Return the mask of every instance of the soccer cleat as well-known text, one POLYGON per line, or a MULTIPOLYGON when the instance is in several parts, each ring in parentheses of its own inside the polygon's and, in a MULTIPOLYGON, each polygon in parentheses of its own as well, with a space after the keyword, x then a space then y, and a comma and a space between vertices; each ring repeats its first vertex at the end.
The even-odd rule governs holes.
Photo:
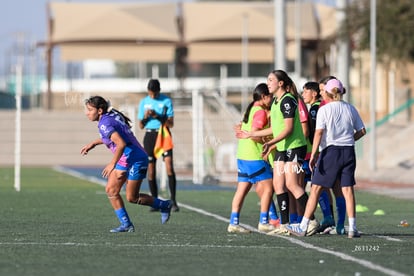
POLYGON ((173 203, 171 210, 173 212, 179 212, 180 209, 179 208, 177 204, 175 203, 173 203))
POLYGON ((168 202, 168 206, 166 208, 162 209, 161 210, 161 224, 164 224, 169 220, 171 211, 173 205, 172 201, 169 200, 168 202))
POLYGON ((356 230, 350 231, 348 233, 348 238, 360 238, 361 236, 361 235, 358 230, 354 229, 356 230))
POLYGON ((323 232, 329 227, 331 227, 335 226, 335 222, 332 216, 328 216, 330 217, 325 217, 321 222, 319 228, 317 230, 318 233, 323 232))
POLYGON ((315 218, 314 220, 310 220, 306 231, 306 236, 310 236, 315 234, 317 231, 320 225, 318 221, 315 218))
POLYGON ((299 224, 292 224, 285 227, 287 228, 287 229, 290 234, 300 237, 304 237, 306 235, 306 231, 304 231, 301 229, 299 224))
POLYGON ((273 225, 274 227, 278 227, 280 224, 280 219, 275 219, 277 220, 271 219, 269 220, 269 224, 273 225))
POLYGON ((227 230, 227 232, 232 233, 236 233, 247 234, 251 232, 251 231, 237 224, 229 224, 227 230))
POLYGON ((345 235, 346 233, 346 231, 343 225, 339 225, 335 227, 333 226, 327 228, 322 232, 320 232, 320 234, 324 234, 339 235, 345 235))
POLYGON ((110 230, 111 233, 130 232, 134 232, 135 231, 134 226, 133 224, 127 225, 122 224, 118 227, 110 230))
POLYGON ((322 235, 331 234, 336 234, 336 228, 331 226, 329 227, 328 227, 322 232, 317 232, 322 235))
POLYGON ((346 233, 344 226, 345 225, 337 225, 335 231, 336 229, 336 234, 341 235, 347 234, 346 233))
POLYGON ((275 228, 272 224, 268 223, 259 223, 258 226, 258 230, 261 232, 267 233, 274 230, 275 228))
POLYGON ((267 233, 266 235, 274 236, 281 235, 288 235, 290 234, 288 230, 287 229, 287 225, 289 224, 281 224, 277 227, 275 227, 275 229, 267 233))

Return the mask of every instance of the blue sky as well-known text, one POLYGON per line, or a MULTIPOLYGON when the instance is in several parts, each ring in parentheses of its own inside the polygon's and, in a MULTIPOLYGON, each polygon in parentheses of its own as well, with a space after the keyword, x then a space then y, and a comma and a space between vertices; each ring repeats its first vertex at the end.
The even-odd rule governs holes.
MULTIPOLYGON (((3 58, 4 53, 8 48, 13 47, 13 41, 16 41, 18 37, 23 35, 27 41, 37 41, 44 40, 46 37, 47 24, 46 11, 47 3, 51 1, 45 0, 3 0, 0 5, 2 12, 0 24, 0 58, 3 58)), ((80 0, 72 1, 68 0, 66 1, 53 1, 54 2, 162 2, 161 0, 146 0, 142 1, 138 0, 124 0, 120 1, 112 0, 80 0)), ((163 2, 175 2, 177 1, 172 1, 164 0, 163 2)))

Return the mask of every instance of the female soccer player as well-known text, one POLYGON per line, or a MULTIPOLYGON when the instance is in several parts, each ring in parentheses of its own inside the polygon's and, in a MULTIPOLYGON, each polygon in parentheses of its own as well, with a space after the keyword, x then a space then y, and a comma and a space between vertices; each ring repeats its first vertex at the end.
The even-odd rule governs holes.
POLYGON ((327 82, 321 94, 326 104, 319 108, 318 112, 311 156, 310 161, 310 167, 314 172, 310 195, 305 211, 304 217, 299 226, 289 225, 288 230, 290 233, 298 236, 302 236, 306 235, 309 221, 315 211, 319 196, 324 188, 331 188, 336 181, 339 180, 345 200, 348 217, 349 227, 348 238, 361 237, 356 227, 355 197, 354 194, 356 159, 354 146, 356 141, 365 135, 366 131, 363 123, 355 107, 341 100, 344 90, 342 83, 336 79, 332 79, 327 82), (318 153, 319 147, 321 151, 318 158, 318 153))
MULTIPOLYGON (((266 140, 261 137, 257 138, 243 139, 238 140, 237 160, 238 168, 238 185, 232 201, 232 209, 230 217, 230 223, 226 231, 233 233, 249 233, 250 231, 239 225, 239 219, 240 213, 244 200, 252 185, 256 184, 256 191, 260 199, 260 217, 258 226, 258 230, 264 232, 269 232, 275 229, 273 225, 269 223, 268 212, 272 199, 273 194, 272 179, 272 170, 270 165, 261 157, 263 144, 266 140)), ((236 133, 239 129, 248 131, 255 130, 259 130, 269 127, 268 111, 272 100, 272 96, 269 92, 267 85, 264 83, 259 83, 253 91, 253 100, 246 109, 241 125, 236 127, 236 133)))
POLYGON ((101 138, 97 139, 86 145, 81 150, 81 154, 85 155, 96 146, 104 143, 113 154, 113 159, 106 165, 102 172, 102 176, 107 179, 106 192, 110 202, 120 222, 120 226, 109 231, 112 232, 135 232, 134 226, 129 217, 124 205, 120 192, 123 185, 126 181, 126 199, 131 203, 150 206, 161 210, 161 223, 164 224, 169 220, 172 203, 171 201, 164 201, 145 194, 140 193, 140 188, 142 181, 146 175, 148 163, 148 157, 145 151, 139 143, 130 128, 130 119, 120 112, 110 107, 107 101, 103 98, 99 96, 93 96, 85 101, 86 109, 86 115, 90 121, 97 121, 99 133, 101 138))
MULTIPOLYGON (((281 225, 267 234, 271 235, 288 234, 288 231, 286 227, 289 223, 289 201, 288 190, 292 193, 302 209, 304 211, 308 197, 304 189, 299 183, 299 177, 300 169, 306 154, 306 143, 299 117, 298 104, 296 98, 288 91, 296 88, 292 80, 284 70, 274 70, 268 74, 267 84, 270 93, 274 94, 275 100, 271 107, 271 128, 262 130, 250 131, 239 131, 236 137, 241 138, 260 137, 269 135, 273 135, 272 139, 264 144, 263 156, 267 156, 272 149, 276 148, 273 171, 273 184, 276 195, 281 216, 281 225)), ((311 233, 315 232, 320 225, 313 217, 308 231, 311 233)))

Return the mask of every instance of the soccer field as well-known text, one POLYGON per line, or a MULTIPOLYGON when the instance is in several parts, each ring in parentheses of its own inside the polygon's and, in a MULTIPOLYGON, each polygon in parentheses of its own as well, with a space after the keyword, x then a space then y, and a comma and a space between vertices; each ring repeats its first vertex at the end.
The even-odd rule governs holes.
MULTIPOLYGON (((1 168, 0 173, 0 209, 1 215, 0 230, 0 275, 206 275, 413 275, 414 226, 405 227, 397 226, 402 219, 414 223, 414 202, 356 191, 357 203, 366 206, 366 211, 357 214, 357 225, 364 235, 359 239, 349 239, 344 236, 328 235, 317 235, 310 237, 270 237, 257 232, 246 235, 230 234, 226 232, 233 190, 225 189, 179 189, 177 195, 181 211, 173 214, 167 225, 160 225, 160 213, 150 213, 147 207, 125 203, 136 228, 136 233, 109 234, 109 228, 119 225, 101 185, 64 174, 48 168, 22 168, 22 191, 16 192, 13 188, 13 169, 1 168), (386 215, 373 215, 379 209, 384 211, 386 215)), ((259 211, 258 199, 255 193, 250 193, 246 199, 240 221, 253 230, 257 227, 259 211)), ((145 181, 142 188, 148 188, 145 181)))

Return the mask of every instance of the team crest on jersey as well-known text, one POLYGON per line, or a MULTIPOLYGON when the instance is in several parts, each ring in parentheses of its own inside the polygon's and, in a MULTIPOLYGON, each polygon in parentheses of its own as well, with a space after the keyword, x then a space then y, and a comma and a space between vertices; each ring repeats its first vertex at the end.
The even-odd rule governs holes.
POLYGON ((310 112, 312 117, 315 117, 316 115, 316 111, 315 110, 311 110, 310 112))
POLYGON ((106 126, 105 125, 101 125, 100 128, 103 133, 107 133, 108 132, 106 126))
POLYGON ((291 108, 292 108, 290 104, 291 103, 285 103, 284 105, 285 111, 285 113, 288 113, 286 114, 290 113, 291 108))

